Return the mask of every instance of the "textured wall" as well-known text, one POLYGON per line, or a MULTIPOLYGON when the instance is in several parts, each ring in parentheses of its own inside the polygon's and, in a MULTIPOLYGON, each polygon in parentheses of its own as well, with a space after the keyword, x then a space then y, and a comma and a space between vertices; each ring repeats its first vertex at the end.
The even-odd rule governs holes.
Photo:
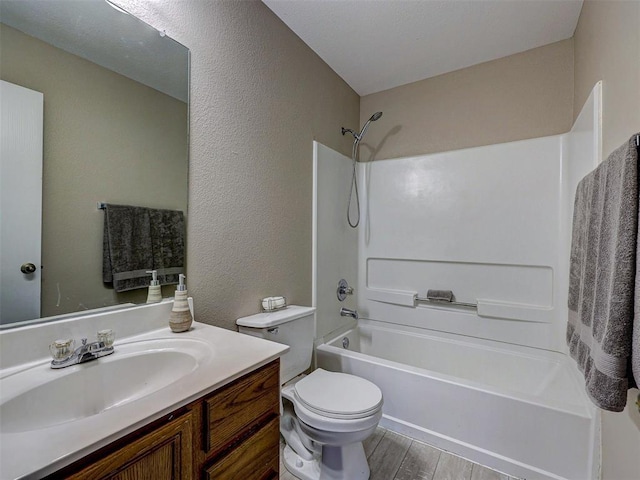
POLYGON ((375 158, 382 159, 437 152, 551 135, 569 131, 572 123, 573 71, 573 54, 572 39, 570 39, 499 59, 363 97, 361 101, 361 124, 375 111, 384 111, 383 118, 370 127, 361 149, 361 159, 375 158))
MULTIPOLYGON (((130 301, 145 302, 146 290, 117 294, 102 283, 102 239, 104 214, 96 208, 97 201, 187 210, 187 104, 74 55, 68 53, 2 24, 1 32, 2 56, 1 77, 5 80, 44 93, 43 217, 42 280, 42 316, 49 316, 130 301)), ((165 286, 165 295, 171 295, 173 289, 165 286)))
POLYGON ((118 0, 123 7, 185 45, 191 50, 191 120, 187 283, 194 300, 198 320, 228 328, 235 328, 235 318, 258 312, 260 298, 270 295, 285 295, 291 303, 311 305, 311 285, 312 139, 348 154, 351 146, 349 139, 340 135, 340 125, 354 126, 358 123, 359 97, 260 1, 162 1, 118 0))
MULTIPOLYGON (((593 86, 599 80, 603 81, 603 158, 634 134, 640 132, 640 1, 599 1, 585 0, 574 38, 575 57, 575 74, 574 103, 576 113, 584 102, 593 86)), ((639 447, 640 443, 640 414, 635 404, 638 389, 629 390, 626 410, 620 413, 602 412, 602 478, 609 480, 627 480, 639 477, 640 467, 639 447)))

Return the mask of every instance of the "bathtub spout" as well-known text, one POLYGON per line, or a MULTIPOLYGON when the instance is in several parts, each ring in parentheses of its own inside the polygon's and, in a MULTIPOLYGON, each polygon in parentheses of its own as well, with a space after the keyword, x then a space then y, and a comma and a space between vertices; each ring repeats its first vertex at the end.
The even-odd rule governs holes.
POLYGON ((342 316, 346 316, 351 317, 357 320, 358 320, 359 316, 357 311, 342 307, 340 311, 340 315, 342 316))

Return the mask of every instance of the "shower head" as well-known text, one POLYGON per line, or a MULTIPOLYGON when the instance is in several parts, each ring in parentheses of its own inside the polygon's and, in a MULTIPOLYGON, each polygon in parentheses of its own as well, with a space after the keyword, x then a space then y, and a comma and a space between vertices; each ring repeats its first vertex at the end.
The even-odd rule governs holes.
POLYGON ((373 121, 377 121, 381 117, 383 113, 381 112, 376 112, 370 117, 364 125, 359 133, 354 132, 352 129, 345 129, 343 126, 341 129, 342 136, 349 132, 353 136, 356 142, 360 142, 363 136, 368 128, 369 124, 373 121))
POLYGON ((362 129, 358 135, 357 135, 356 139, 359 143, 361 140, 369 126, 369 125, 372 121, 376 121, 382 116, 382 112, 376 112, 369 118, 362 128, 362 129))

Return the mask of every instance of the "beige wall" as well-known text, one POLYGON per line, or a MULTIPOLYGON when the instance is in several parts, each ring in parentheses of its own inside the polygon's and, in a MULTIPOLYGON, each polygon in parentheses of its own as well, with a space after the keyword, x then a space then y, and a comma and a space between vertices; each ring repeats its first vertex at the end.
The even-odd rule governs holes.
MULTIPOLYGON (((42 316, 49 316, 130 301, 145 302, 146 290, 117 294, 102 283, 102 239, 104 214, 95 207, 98 201, 184 210, 187 206, 187 104, 76 56, 70 54, 2 24, 1 30, 2 62, 0 71, 1 79, 44 93, 44 109, 42 295, 42 316)), ((167 297, 172 293, 172 287, 165 287, 167 297)))
MULTIPOLYGON (((604 158, 633 134, 640 132, 640 1, 597 1, 585 0, 574 38, 575 79, 574 96, 575 113, 579 111, 596 81, 603 80, 603 152, 604 158)), ((618 413, 603 412, 602 427, 602 479, 607 480, 630 480, 638 478, 640 470, 640 414, 635 404, 638 389, 629 390, 627 406, 624 412, 618 413)))
POLYGON ((197 320, 235 329, 235 318, 258 312, 260 298, 270 295, 285 295, 291 303, 311 305, 311 287, 312 139, 316 139, 329 147, 348 153, 351 142, 340 135, 340 126, 358 124, 359 97, 314 53, 260 1, 163 1, 121 0, 121 5, 190 48, 191 52, 191 137, 190 146, 188 254, 188 287, 194 298, 197 320))
POLYGON ((574 38, 575 54, 575 71, 574 104, 577 108, 576 115, 588 96, 595 83, 599 80, 603 80, 603 152, 604 158, 633 134, 640 131, 640 0, 586 0, 583 6, 574 38))
POLYGON ((573 51, 572 38, 563 41, 449 73, 362 97, 360 124, 376 111, 384 111, 383 118, 370 127, 361 147, 361 159, 377 158, 382 159, 429 153, 538 137, 566 132, 571 128, 573 116, 573 51))

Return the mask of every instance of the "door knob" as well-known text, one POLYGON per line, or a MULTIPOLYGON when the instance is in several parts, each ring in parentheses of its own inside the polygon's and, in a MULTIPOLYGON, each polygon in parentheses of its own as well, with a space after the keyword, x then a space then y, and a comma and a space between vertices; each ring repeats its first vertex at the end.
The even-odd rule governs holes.
POLYGON ((36 270, 36 266, 32 263, 24 263, 20 268, 22 273, 27 274, 31 274, 35 272, 36 270))

